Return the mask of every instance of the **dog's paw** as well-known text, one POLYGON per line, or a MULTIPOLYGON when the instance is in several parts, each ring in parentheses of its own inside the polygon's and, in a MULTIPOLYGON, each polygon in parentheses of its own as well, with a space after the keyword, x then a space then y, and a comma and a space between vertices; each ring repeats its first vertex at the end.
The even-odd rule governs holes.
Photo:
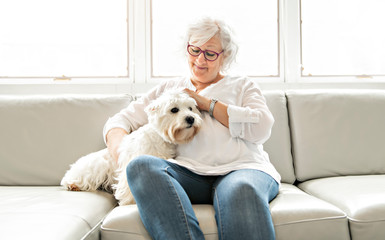
POLYGON ((81 191, 79 187, 74 184, 69 184, 68 186, 68 190, 71 191, 81 191))

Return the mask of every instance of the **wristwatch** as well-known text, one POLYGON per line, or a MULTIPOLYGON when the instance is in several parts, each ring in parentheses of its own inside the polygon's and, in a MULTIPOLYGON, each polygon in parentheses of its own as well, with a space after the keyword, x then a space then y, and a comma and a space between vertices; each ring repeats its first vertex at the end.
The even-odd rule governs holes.
POLYGON ((213 115, 214 107, 216 103, 218 100, 214 98, 212 99, 211 99, 209 111, 209 115, 212 117, 215 117, 213 115))

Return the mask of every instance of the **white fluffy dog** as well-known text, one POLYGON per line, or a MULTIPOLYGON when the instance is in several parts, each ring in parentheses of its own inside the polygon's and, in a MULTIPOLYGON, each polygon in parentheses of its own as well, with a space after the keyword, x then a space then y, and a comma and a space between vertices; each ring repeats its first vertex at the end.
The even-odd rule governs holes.
POLYGON ((98 189, 113 190, 115 198, 118 200, 120 205, 134 204, 135 202, 128 185, 126 175, 126 167, 131 160, 136 157, 142 155, 151 155, 165 159, 175 158, 176 152, 176 144, 182 144, 190 141, 197 133, 201 126, 202 119, 199 111, 196 107, 196 103, 194 99, 190 97, 186 93, 179 91, 171 91, 163 94, 149 105, 145 110, 148 116, 148 123, 123 138, 122 142, 119 147, 119 158, 117 164, 112 158, 106 149, 86 155, 75 162, 66 173, 61 182, 62 186, 69 190, 78 191, 94 191, 98 189))

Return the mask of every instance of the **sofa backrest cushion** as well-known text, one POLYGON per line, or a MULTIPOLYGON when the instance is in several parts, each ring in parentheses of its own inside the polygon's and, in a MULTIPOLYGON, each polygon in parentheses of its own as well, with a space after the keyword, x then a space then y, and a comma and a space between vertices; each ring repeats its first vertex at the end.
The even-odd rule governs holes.
POLYGON ((100 95, 65 95, 61 96, 0 96, 0 185, 58 185, 68 167, 80 157, 92 152, 105 148, 102 133, 103 127, 108 118, 126 106, 131 101, 131 97, 127 95, 104 96, 100 95))
MULTIPOLYGON (((129 95, 116 95, 112 96, 96 95, 64 95, 60 96, 0 96, 0 185, 58 185, 66 170, 80 157, 92 152, 105 148, 102 136, 102 128, 108 118, 129 104, 132 99, 129 95)), ((270 139, 264 144, 264 148, 269 155, 271 161, 281 175, 283 182, 292 184, 295 180, 290 141, 286 96, 283 91, 265 91, 264 93, 269 107, 274 116, 275 120, 270 139)))
POLYGON ((291 152, 290 132, 288 120, 287 103, 285 93, 282 91, 264 91, 263 93, 266 99, 268 106, 274 117, 275 121, 272 131, 271 136, 268 141, 264 145, 264 150, 269 154, 270 160, 280 174, 282 179, 281 181, 285 183, 294 183, 295 177, 293 163, 291 152))
POLYGON ((299 181, 303 181, 316 178, 346 175, 375 174, 385 174, 385 91, 367 90, 319 90, 315 91, 305 90, 287 91, 289 118, 293 149, 293 156, 296 176, 299 181))

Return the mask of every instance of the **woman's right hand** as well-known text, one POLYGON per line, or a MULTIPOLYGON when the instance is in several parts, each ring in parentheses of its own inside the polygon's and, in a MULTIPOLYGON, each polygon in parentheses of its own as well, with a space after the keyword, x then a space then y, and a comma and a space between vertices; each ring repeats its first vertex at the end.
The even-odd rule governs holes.
POLYGON ((120 128, 114 128, 110 130, 109 130, 106 136, 106 144, 109 152, 112 157, 115 161, 116 162, 118 162, 119 154, 118 152, 119 146, 122 141, 123 137, 127 135, 128 134, 124 129, 120 128))

